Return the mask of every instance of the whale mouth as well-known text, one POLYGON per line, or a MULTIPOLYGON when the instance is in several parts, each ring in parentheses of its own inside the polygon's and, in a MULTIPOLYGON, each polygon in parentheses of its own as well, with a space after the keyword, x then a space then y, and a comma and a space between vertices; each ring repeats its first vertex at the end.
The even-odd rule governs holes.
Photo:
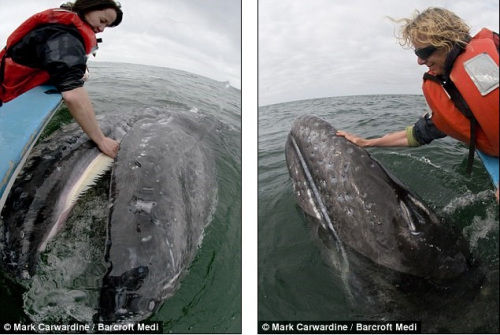
POLYGON ((294 152, 300 163, 300 167, 301 167, 310 189, 313 191, 308 193, 311 205, 314 210, 316 217, 320 222, 323 228, 331 233, 334 238, 336 246, 342 257, 342 263, 347 272, 348 266, 348 262, 345 250, 344 251, 343 243, 333 225, 321 195, 311 174, 310 170, 294 137, 291 134, 289 138, 293 146, 294 152))
POLYGON ((53 223, 52 227, 43 238, 38 248, 38 252, 43 252, 48 244, 63 227, 72 209, 76 203, 85 193, 90 188, 97 183, 104 174, 111 169, 114 160, 110 157, 93 149, 89 155, 85 155, 83 159, 73 168, 73 172, 68 179, 56 205, 53 217, 53 223))

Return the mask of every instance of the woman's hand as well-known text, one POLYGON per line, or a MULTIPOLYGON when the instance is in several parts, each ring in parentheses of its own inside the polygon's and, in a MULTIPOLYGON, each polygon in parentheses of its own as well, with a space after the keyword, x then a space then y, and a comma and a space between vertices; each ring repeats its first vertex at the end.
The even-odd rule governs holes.
POLYGON ((344 137, 351 142, 361 147, 367 146, 368 141, 365 139, 350 133, 340 130, 336 133, 337 136, 341 136, 344 137))
POLYGON ((97 143, 99 149, 105 154, 114 159, 117 155, 119 148, 119 143, 115 140, 108 137, 104 137, 102 141, 99 143, 97 143))

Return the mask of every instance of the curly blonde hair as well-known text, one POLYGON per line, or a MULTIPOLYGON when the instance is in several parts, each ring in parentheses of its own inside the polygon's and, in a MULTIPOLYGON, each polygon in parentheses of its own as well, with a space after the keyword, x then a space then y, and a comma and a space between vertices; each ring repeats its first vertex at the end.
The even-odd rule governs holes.
POLYGON ((469 42, 470 38, 470 28, 462 19, 452 12, 443 8, 431 7, 420 13, 417 9, 412 18, 405 18, 397 20, 391 19, 397 23, 403 23, 400 30, 400 34, 397 37, 402 47, 412 48, 416 42, 425 45, 431 45, 437 48, 444 48, 449 51, 457 44, 463 46, 469 42))

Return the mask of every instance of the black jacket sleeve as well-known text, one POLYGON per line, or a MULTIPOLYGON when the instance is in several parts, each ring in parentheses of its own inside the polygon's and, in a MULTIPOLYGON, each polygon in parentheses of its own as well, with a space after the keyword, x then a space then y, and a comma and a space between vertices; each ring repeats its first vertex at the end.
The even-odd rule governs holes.
POLYGON ((52 84, 61 92, 67 91, 84 85, 83 78, 86 67, 86 58, 84 46, 80 40, 72 34, 66 33, 61 33, 50 37, 42 51, 41 58, 43 68, 47 70, 50 75, 52 84))
POLYGON ((414 124, 413 131, 413 135, 416 141, 421 145, 430 143, 432 140, 440 138, 446 137, 447 135, 439 130, 435 125, 432 120, 431 116, 427 114, 421 118, 414 124))
POLYGON ((45 70, 50 74, 50 82, 61 92, 67 91, 84 85, 83 78, 86 68, 86 56, 83 41, 75 27, 56 24, 44 26, 36 29, 27 34, 19 43, 12 47, 11 55, 15 62, 28 66, 38 68, 45 70))

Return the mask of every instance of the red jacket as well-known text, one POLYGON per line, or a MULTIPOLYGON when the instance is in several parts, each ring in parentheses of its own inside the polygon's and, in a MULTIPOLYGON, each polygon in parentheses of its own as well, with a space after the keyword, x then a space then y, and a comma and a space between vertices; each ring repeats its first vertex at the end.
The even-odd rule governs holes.
POLYGON ((72 25, 77 29, 83 39, 86 53, 90 54, 97 48, 97 42, 95 34, 91 27, 81 19, 76 13, 62 9, 50 9, 45 11, 35 14, 19 26, 8 38, 6 47, 0 53, 1 62, 0 69, 0 103, 11 100, 34 87, 38 86, 46 82, 50 79, 48 72, 42 69, 33 68, 16 63, 9 55, 10 48, 20 41, 27 34, 41 25, 48 24, 55 24, 72 25))

